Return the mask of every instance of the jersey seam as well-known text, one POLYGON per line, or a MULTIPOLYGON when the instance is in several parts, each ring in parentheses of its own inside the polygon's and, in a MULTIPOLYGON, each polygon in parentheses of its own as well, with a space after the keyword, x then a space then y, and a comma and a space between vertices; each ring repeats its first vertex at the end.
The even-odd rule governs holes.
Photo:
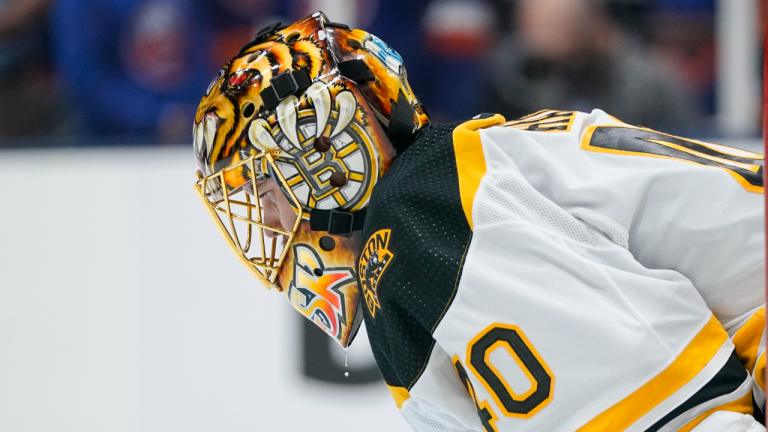
POLYGON ((457 293, 458 285, 460 281, 463 271, 463 267, 465 262, 467 253, 472 240, 473 234, 471 230, 466 246, 459 264, 459 269, 457 272, 455 283, 452 293, 443 311, 440 315, 430 331, 431 334, 434 335, 435 330, 439 325, 450 307, 457 293))
MULTIPOLYGON (((424 372, 430 360, 432 351, 436 342, 434 338, 434 331, 441 321, 455 298, 463 267, 472 237, 472 233, 471 231, 461 260, 459 270, 457 273, 454 289, 448 302, 440 316, 430 331, 430 336, 432 337, 432 341, 428 350, 426 358, 420 370, 412 381, 407 386, 408 392, 414 386, 424 372)), ((427 248, 419 248, 419 252, 427 248)), ((444 244, 451 244, 448 242, 444 244)), ((415 255, 419 253, 414 253, 415 255)))
POLYGON ((436 342, 433 336, 429 349, 428 348, 426 359, 423 364, 422 367, 415 377, 407 387, 407 390, 410 391, 415 384, 419 379, 424 372, 428 364, 431 357, 432 351, 436 342))
POLYGON ((577 207, 570 210, 567 210, 568 214, 589 228, 595 230, 600 235, 606 238, 612 243, 616 244, 626 250, 629 250, 629 231, 624 227, 613 219, 584 207, 577 207), (613 240, 597 226, 585 218, 593 218, 599 223, 604 224, 617 231, 626 239, 627 245, 626 247, 617 243, 613 240))
POLYGON ((636 309, 617 287, 613 281, 600 267, 595 264, 590 262, 590 266, 600 274, 604 280, 608 283, 612 290, 621 300, 625 306, 646 329, 646 330, 650 332, 655 340, 671 354, 676 355, 675 351, 670 348, 647 321, 636 309))

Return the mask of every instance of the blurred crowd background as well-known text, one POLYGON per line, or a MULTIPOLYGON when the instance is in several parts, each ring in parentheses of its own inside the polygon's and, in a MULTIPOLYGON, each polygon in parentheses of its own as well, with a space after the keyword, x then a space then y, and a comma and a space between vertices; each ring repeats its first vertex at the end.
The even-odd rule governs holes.
POLYGON ((460 120, 482 112, 500 112, 510 119, 545 108, 589 111, 599 107, 625 122, 696 137, 759 136, 761 58, 766 0, 743 0, 0 0, 0 147, 189 143, 194 110, 211 77, 263 26, 276 20, 288 23, 321 9, 330 19, 363 28, 384 39, 403 56, 413 88, 437 121, 460 120), (753 60, 741 62, 748 70, 726 78, 724 39, 745 29, 751 42, 730 41, 753 60), (723 4, 750 4, 746 22, 723 17, 723 4), (730 108, 731 124, 724 113, 730 108))

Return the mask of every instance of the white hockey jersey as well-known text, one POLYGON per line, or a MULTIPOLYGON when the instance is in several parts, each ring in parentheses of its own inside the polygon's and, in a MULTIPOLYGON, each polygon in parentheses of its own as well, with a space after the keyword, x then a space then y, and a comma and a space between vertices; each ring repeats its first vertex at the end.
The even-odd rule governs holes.
POLYGON ((376 186, 369 207, 360 262, 366 326, 376 360, 402 414, 416 431, 686 431, 718 424, 715 418, 702 423, 712 412, 730 412, 745 425, 741 430, 765 430, 743 414, 753 414, 753 403, 764 404, 765 345, 763 341, 765 277, 763 187, 763 155, 718 145, 685 139, 625 124, 596 109, 591 113, 544 111, 510 122, 498 115, 453 125, 433 126, 422 132, 376 186))

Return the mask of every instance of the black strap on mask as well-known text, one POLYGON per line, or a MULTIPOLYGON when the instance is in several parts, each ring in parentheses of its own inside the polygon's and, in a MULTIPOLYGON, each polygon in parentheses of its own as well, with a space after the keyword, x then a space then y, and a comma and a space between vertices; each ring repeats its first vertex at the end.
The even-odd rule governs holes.
POLYGON ((369 81, 375 80, 375 77, 363 60, 359 59, 352 59, 354 60, 349 60, 338 63, 338 68, 341 75, 359 84, 369 81))
MULTIPOLYGON (((407 149, 411 142, 414 134, 414 118, 416 114, 415 109, 401 90, 398 95, 397 101, 391 100, 391 108, 387 136, 398 154, 402 153, 407 149)), ((359 84, 375 80, 375 77, 363 60, 359 59, 354 59, 338 63, 339 72, 343 76, 359 84)))
MULTIPOLYGON (((310 229, 314 231, 326 231, 328 234, 349 237, 356 231, 363 229, 367 208, 352 212, 336 210, 326 210, 312 209, 310 213, 310 229)), ((397 102, 392 101, 389 124, 387 131, 387 136, 398 154, 404 152, 412 142, 413 137, 415 110, 401 90, 397 102)), ((363 60, 359 59, 354 59, 338 63, 339 74, 359 84, 376 79, 363 60)), ((342 27, 331 22, 331 26, 342 27)))
POLYGON ((274 22, 269 24, 263 28, 255 35, 253 40, 241 48, 239 54, 241 54, 251 47, 261 43, 281 30, 289 27, 281 24, 281 22, 274 22))
POLYGON ((270 82, 270 86, 263 89, 260 93, 265 109, 270 111, 277 107, 279 103, 289 96, 305 91, 310 86, 312 82, 308 68, 302 68, 295 71, 287 70, 273 77, 270 82))
POLYGON ((403 153, 410 145, 413 137, 415 109, 410 103, 402 91, 399 91, 397 103, 391 99, 391 108, 387 136, 395 149, 398 155, 403 153))
POLYGON ((348 32, 352 30, 351 29, 348 25, 345 24, 328 21, 324 23, 324 27, 330 27, 339 28, 344 30, 348 32))
POLYGON ((310 229, 313 231, 326 231, 330 235, 335 235, 345 237, 350 237, 354 231, 362 230, 364 225, 367 209, 363 209, 352 212, 337 210, 326 210, 312 209, 310 213, 310 229))

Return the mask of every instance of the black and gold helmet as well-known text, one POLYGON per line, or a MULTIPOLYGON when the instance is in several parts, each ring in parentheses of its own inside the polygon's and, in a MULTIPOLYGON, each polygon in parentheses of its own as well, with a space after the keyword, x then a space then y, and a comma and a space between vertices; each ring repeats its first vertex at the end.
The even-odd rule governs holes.
POLYGON ((196 114, 194 130, 194 153, 200 169, 195 189, 236 255, 263 284, 283 292, 297 309, 346 347, 354 336, 361 318, 358 313, 359 291, 354 268, 364 215, 373 187, 390 165, 400 144, 429 122, 426 112, 411 91, 401 57, 385 43, 369 33, 329 22, 321 12, 286 27, 275 24, 264 29, 229 62, 209 86, 196 114))

